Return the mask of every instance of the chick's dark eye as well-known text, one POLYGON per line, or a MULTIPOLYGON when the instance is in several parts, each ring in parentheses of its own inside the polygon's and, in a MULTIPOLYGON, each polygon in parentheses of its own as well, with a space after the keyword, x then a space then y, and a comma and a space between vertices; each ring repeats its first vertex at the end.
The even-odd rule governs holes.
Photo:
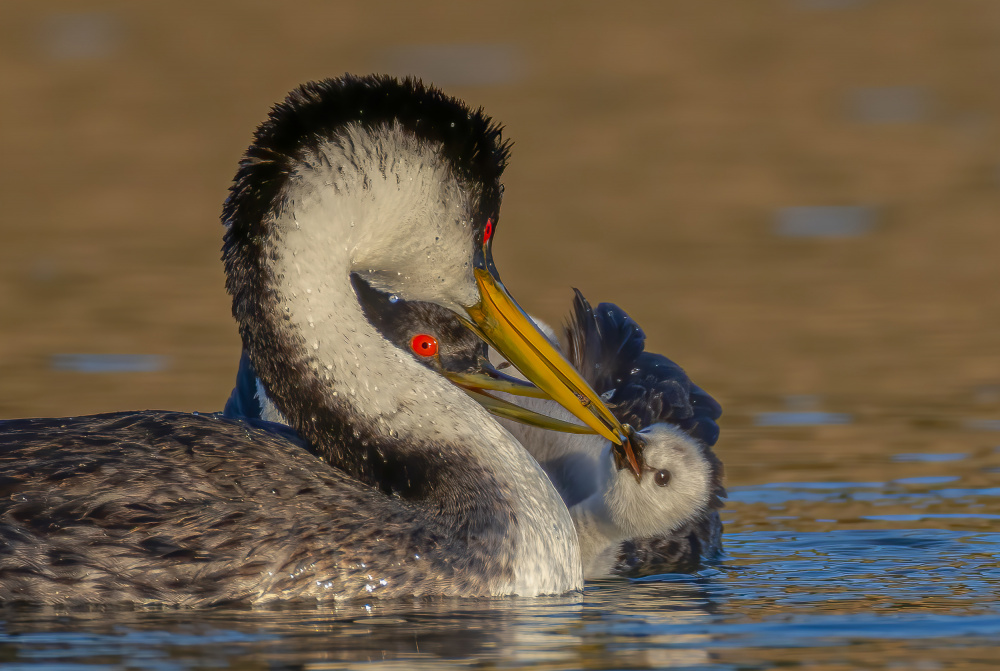
POLYGON ((667 486, 671 479, 671 475, 670 471, 663 469, 656 471, 654 478, 655 484, 661 487, 667 486))

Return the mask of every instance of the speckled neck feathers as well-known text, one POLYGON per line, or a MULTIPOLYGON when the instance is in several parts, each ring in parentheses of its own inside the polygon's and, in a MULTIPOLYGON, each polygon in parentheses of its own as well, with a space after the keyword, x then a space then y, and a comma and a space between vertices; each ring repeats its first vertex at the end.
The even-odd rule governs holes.
POLYGON ((227 229, 223 256, 243 343, 272 399, 293 427, 330 463, 365 483, 446 516, 457 517, 463 533, 512 543, 516 572, 514 592, 561 591, 579 586, 579 557, 571 520, 555 491, 530 456, 471 399, 387 341, 365 317, 349 278, 353 272, 378 289, 456 309, 476 302, 470 262, 481 245, 485 221, 498 217, 501 175, 507 152, 497 129, 485 116, 409 81, 401 87, 373 78, 307 85, 276 107, 246 154, 223 214, 227 229), (528 556, 534 561, 543 556, 542 577, 523 575, 528 556), (306 123, 315 124, 316 132, 303 132, 306 123))

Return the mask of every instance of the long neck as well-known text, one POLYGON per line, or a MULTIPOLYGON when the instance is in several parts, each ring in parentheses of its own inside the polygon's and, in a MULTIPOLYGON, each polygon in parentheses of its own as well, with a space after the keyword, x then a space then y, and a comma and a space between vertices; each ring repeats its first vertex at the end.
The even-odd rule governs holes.
POLYGON ((549 581, 564 582, 578 560, 574 529, 561 500, 535 461, 475 401, 383 338, 365 318, 344 268, 322 284, 310 282, 295 261, 303 252, 281 258, 277 268, 290 284, 281 292, 291 340, 298 341, 297 364, 264 383, 272 390, 279 379, 294 380, 297 387, 309 389, 310 402, 279 402, 280 409, 296 428, 331 462, 362 481, 461 520, 471 533, 496 528, 497 518, 517 519, 514 563, 516 591, 536 594, 535 582, 541 580, 543 593, 549 581), (317 284, 310 292, 306 284, 317 284))
MULTIPOLYGON (((270 396, 291 425, 329 462, 359 480, 423 508, 430 515, 449 518, 448 525, 475 537, 509 527, 503 537, 512 544, 514 570, 509 591, 526 595, 579 588, 580 568, 577 538, 566 507, 537 464, 475 401, 386 340, 366 319, 350 281, 351 272, 380 274, 367 250, 374 244, 386 244, 378 235, 384 221, 405 221, 415 208, 440 226, 452 225, 465 203, 455 193, 431 191, 426 204, 418 199, 428 185, 422 184, 405 198, 385 191, 410 183, 390 171, 370 170, 348 179, 328 166, 338 164, 327 157, 300 174, 293 197, 289 196, 270 223, 270 233, 249 265, 262 279, 256 296, 233 292, 244 343, 270 396), (380 209, 378 222, 366 218, 364 199, 399 204, 399 211, 380 209)), ((394 267, 406 266, 405 240, 395 250, 394 267)), ((447 262, 450 250, 435 251, 447 262)))

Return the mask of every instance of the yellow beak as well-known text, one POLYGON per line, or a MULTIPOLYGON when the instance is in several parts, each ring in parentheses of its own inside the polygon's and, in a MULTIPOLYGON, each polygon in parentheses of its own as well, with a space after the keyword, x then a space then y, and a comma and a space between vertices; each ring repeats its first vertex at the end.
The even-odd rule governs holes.
POLYGON ((503 392, 518 396, 545 399, 551 398, 547 393, 530 383, 498 374, 490 375, 479 372, 454 372, 446 369, 441 372, 453 383, 467 390, 486 390, 503 392))
POLYGON ((513 420, 523 424, 549 430, 567 433, 580 434, 595 434, 594 430, 586 426, 576 424, 551 417, 526 409, 498 398, 481 389, 475 389, 465 388, 466 393, 495 416, 513 420))
POLYGON ((480 293, 480 302, 466 310, 476 332, 498 351, 540 389, 599 434, 618 445, 626 442, 626 430, 581 376, 536 326, 509 294, 501 282, 485 269, 475 268, 474 273, 480 293))

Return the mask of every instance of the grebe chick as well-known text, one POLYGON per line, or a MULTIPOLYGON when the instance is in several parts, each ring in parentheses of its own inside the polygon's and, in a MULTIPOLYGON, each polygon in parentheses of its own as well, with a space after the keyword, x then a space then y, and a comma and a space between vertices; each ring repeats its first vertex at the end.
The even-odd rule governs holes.
POLYGON ((223 212, 226 283, 245 351, 276 406, 302 440, 223 418, 155 411, 0 421, 0 601, 42 604, 161 604, 201 606, 233 602, 258 604, 283 599, 321 600, 432 595, 470 596, 554 594, 581 588, 582 575, 577 538, 569 512, 535 461, 464 392, 386 340, 365 316, 350 279, 354 274, 388 295, 438 304, 455 312, 539 386, 607 439, 622 443, 625 430, 576 372, 532 325, 501 284, 491 257, 508 151, 499 128, 484 114, 414 80, 347 76, 301 86, 271 110, 241 162, 223 212))
POLYGON ((609 445, 601 454, 597 470, 600 479, 595 493, 569 508, 579 537, 585 577, 594 578, 612 574, 611 568, 617 561, 621 543, 671 532, 703 517, 711 510, 714 482, 713 463, 706 455, 704 445, 674 425, 659 422, 634 433, 635 441, 640 447, 643 472, 638 479, 620 462, 609 445))

